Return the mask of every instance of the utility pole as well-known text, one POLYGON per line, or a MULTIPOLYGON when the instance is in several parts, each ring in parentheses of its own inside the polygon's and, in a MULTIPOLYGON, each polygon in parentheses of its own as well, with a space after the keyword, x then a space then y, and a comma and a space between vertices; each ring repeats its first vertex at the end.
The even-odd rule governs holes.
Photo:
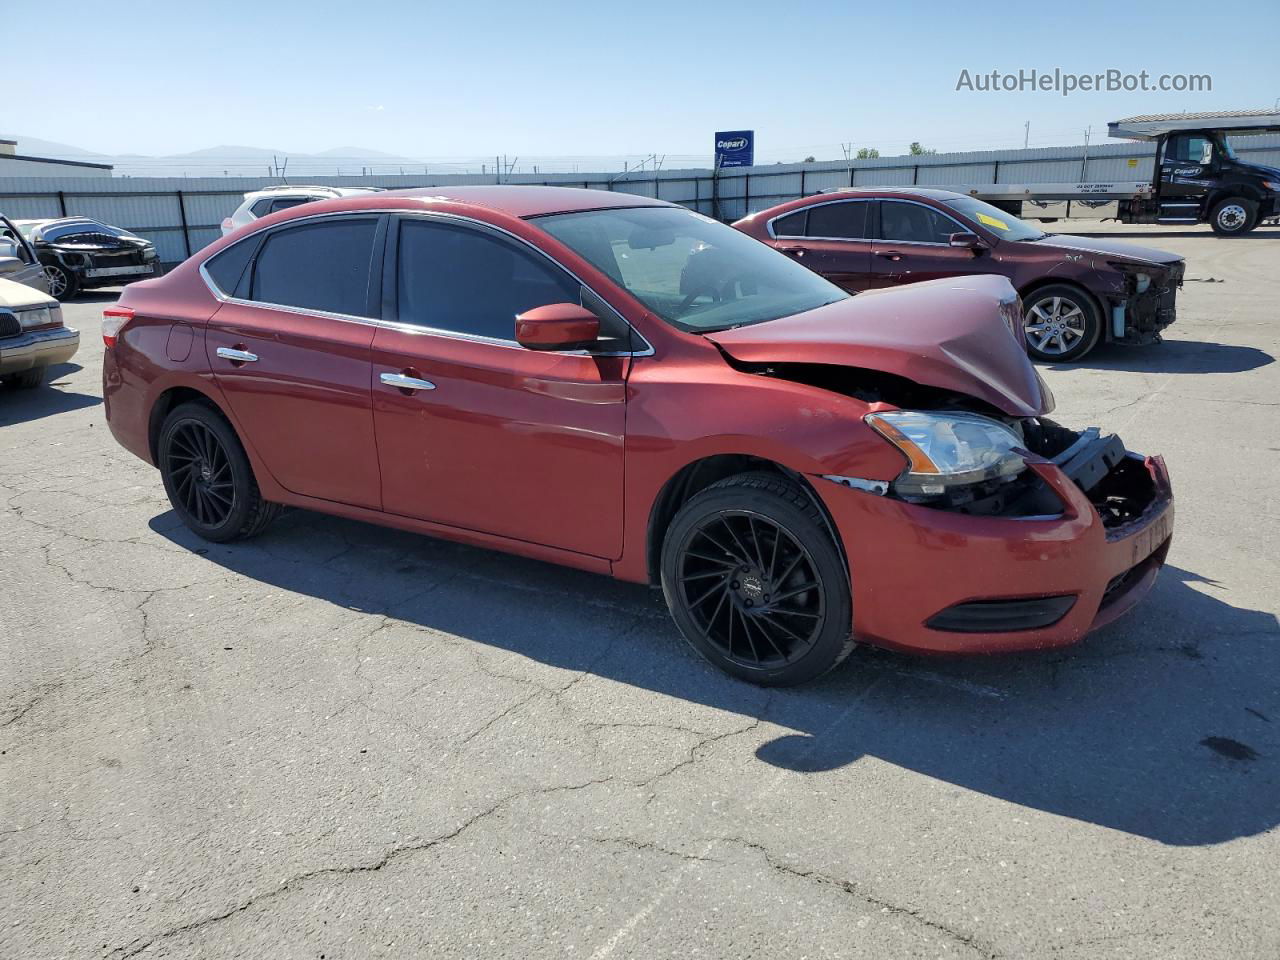
POLYGON ((1028 148, 1029 142, 1029 138, 1030 122, 1029 120, 1025 122, 1024 145, 1024 149, 1028 148))
POLYGON ((1084 150, 1080 175, 1081 182, 1086 181, 1086 176, 1089 152, 1089 146, 1091 134, 1091 125, 1085 129, 1084 134, 1085 135, 1084 150))

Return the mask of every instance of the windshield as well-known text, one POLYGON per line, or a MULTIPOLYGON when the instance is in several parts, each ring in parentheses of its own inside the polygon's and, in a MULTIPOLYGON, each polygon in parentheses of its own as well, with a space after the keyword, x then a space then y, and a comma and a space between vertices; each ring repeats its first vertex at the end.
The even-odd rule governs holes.
POLYGON ((736 230, 684 208, 644 207, 590 211, 539 217, 534 222, 614 280, 659 317, 685 331, 703 333, 777 319, 845 299, 849 294, 772 248, 736 230))
POLYGON ((1014 241, 1037 240, 1047 235, 1043 231, 990 204, 972 197, 958 197, 944 201, 947 205, 993 232, 1002 239, 1014 241))

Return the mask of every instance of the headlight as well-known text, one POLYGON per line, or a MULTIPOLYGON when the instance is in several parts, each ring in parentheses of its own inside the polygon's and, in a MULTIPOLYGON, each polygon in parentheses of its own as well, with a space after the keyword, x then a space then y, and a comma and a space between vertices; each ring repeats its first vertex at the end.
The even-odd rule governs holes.
POLYGON ((894 492, 908 499, 938 496, 953 488, 985 481, 1011 479, 1026 468, 1020 451, 1024 441, 1013 429, 998 421, 975 414, 956 412, 894 411, 867 415, 864 420, 906 456, 909 468, 893 482, 894 492))
POLYGON ((1280 192, 1280 182, 1270 181, 1263 181, 1263 185, 1265 188, 1274 192, 1280 192))
POLYGON ((49 325, 61 322, 60 308, 53 306, 48 305, 30 309, 24 309, 16 312, 20 325, 24 329, 30 329, 49 325))
POLYGON ((1137 294, 1144 294, 1150 285, 1151 277, 1147 274, 1138 272, 1135 276, 1135 281, 1136 285, 1135 289, 1137 294))

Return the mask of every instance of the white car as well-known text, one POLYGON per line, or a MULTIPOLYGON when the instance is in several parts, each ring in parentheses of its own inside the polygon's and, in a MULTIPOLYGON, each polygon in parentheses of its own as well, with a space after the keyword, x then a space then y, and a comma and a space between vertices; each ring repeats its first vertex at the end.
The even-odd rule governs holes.
POLYGON ((221 228, 223 236, 263 216, 309 202, 381 191, 385 188, 367 187, 335 187, 319 185, 277 185, 244 194, 244 202, 231 215, 222 221, 221 228))
POLYGON ((77 351, 79 344, 79 332, 64 325, 60 304, 49 294, 31 286, 0 278, 0 383, 20 388, 37 388, 46 381, 48 367, 67 362, 77 351))

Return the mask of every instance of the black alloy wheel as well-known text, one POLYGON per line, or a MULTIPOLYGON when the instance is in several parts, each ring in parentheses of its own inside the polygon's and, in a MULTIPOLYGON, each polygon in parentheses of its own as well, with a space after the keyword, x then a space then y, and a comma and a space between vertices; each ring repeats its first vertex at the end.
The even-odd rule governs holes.
POLYGON ((765 685, 786 685, 814 678, 839 663, 852 648, 850 588, 842 561, 809 494, 782 476, 760 473, 731 477, 694 496, 676 517, 664 543, 663 586, 671 611, 687 640, 709 661, 737 677, 765 685))
POLYGON ((171 504, 187 526, 204 539, 221 542, 253 536, 275 517, 278 507, 262 499, 247 456, 229 423, 212 406, 192 401, 178 406, 166 418, 159 438, 158 463, 171 504))

